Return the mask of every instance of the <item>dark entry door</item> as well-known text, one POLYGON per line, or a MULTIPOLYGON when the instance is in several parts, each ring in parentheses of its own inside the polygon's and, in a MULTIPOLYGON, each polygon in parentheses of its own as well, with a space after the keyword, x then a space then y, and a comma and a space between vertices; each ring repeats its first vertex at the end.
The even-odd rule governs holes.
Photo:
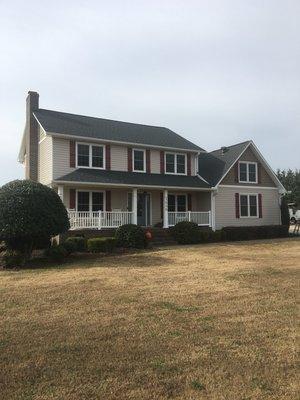
POLYGON ((149 226, 150 224, 150 194, 148 193, 138 193, 137 204, 137 224, 143 226, 149 226))

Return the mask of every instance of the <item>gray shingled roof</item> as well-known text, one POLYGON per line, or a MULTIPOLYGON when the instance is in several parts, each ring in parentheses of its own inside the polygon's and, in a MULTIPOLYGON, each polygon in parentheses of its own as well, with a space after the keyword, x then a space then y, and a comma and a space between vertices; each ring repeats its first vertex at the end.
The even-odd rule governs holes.
POLYGON ((216 150, 208 153, 200 153, 198 160, 198 169, 199 175, 207 181, 213 186, 214 186, 219 182, 222 177, 230 168, 234 162, 245 149, 249 145, 250 141, 247 141, 240 143, 227 147, 227 151, 223 154, 221 149, 216 150))
POLYGON ((166 175, 162 174, 148 174, 131 172, 99 170, 80 168, 55 180, 56 181, 89 183, 110 184, 117 184, 140 185, 145 187, 150 186, 166 187, 203 188, 210 188, 210 186, 197 176, 166 175))
POLYGON ((163 127, 151 126, 118 121, 66 113, 42 109, 39 109, 33 113, 46 132, 53 133, 85 137, 95 139, 109 140, 157 146, 198 151, 202 149, 169 129, 163 127))

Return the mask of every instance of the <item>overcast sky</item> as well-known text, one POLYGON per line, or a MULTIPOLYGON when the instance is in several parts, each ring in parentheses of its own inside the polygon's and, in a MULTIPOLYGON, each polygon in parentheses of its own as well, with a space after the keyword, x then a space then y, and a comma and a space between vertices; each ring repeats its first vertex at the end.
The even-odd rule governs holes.
POLYGON ((204 0, 77 1, 28 1, 0 0, 0 185, 10 180, 24 177, 23 167, 16 162, 25 120, 25 98, 28 90, 39 91, 42 108, 133 122, 166 126, 209 151, 220 147, 252 138, 273 168, 300 168, 300 0, 276 0, 204 0))

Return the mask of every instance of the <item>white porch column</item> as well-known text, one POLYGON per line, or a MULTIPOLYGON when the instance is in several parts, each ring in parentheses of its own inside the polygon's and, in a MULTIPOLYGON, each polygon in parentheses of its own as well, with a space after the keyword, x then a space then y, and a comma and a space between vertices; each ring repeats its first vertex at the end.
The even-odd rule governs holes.
POLYGON ((163 192, 163 228, 167 228, 169 227, 168 214, 168 191, 166 188, 163 192))
POLYGON ((62 201, 63 203, 64 201, 64 187, 60 185, 59 187, 58 185, 58 194, 60 198, 62 201))
POLYGON ((212 191, 211 194, 211 227, 214 232, 216 229, 215 212, 215 196, 217 195, 217 191, 212 191))
POLYGON ((132 223, 137 225, 137 190, 135 187, 132 192, 132 223))

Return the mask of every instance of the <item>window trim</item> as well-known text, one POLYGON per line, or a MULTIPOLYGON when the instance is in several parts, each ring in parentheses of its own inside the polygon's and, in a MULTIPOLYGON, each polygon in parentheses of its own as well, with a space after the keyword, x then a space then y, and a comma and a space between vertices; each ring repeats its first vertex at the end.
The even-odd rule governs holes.
POLYGON ((165 174, 176 175, 187 175, 187 153, 171 152, 168 151, 164 153, 164 168, 165 174), (185 172, 183 173, 178 173, 177 170, 177 155, 181 155, 185 157, 185 172), (167 154, 175 155, 174 156, 174 168, 175 172, 167 172, 166 168, 166 164, 167 154))
POLYGON ((239 161, 238 166, 238 179, 239 183, 243 183, 258 184, 258 163, 253 161, 239 161), (240 164, 246 164, 246 170, 247 180, 244 180, 246 181, 240 179, 240 164), (250 181, 249 178, 249 166, 250 164, 255 165, 255 174, 256 180, 254 181, 250 181))
POLYGON ((173 193, 168 193, 168 196, 172 195, 175 196, 175 211, 169 211, 169 201, 168 204, 168 212, 170 212, 183 213, 188 211, 188 201, 187 194, 185 193, 177 193, 171 192, 173 193), (180 196, 184 196, 185 198, 185 205, 186 210, 184 211, 178 211, 178 206, 177 197, 180 196))
POLYGON ((137 148, 133 148, 132 151, 132 171, 135 172, 145 173, 146 171, 146 150, 144 149, 137 148), (134 163, 135 151, 138 151, 143 152, 143 170, 136 170, 134 167, 134 163))
POLYGON ((106 168, 106 145, 99 145, 94 143, 86 142, 76 142, 75 151, 75 161, 76 159, 75 167, 78 168, 83 168, 96 169, 105 170, 106 168), (84 145, 89 146, 89 166, 84 166, 78 165, 78 145, 84 145), (103 151, 103 167, 93 167, 92 164, 92 147, 102 147, 103 151))
POLYGON ((239 214, 240 218, 245 218, 258 219, 259 217, 259 206, 258 193, 239 193, 239 214), (247 207, 248 215, 246 216, 242 216, 241 211, 241 196, 247 196, 248 200, 247 201, 247 207), (255 196, 256 198, 256 212, 257 210, 256 216, 250 216, 250 196, 255 196))
POLYGON ((104 190, 90 190, 76 189, 75 208, 76 211, 79 212, 93 212, 92 209, 92 193, 102 193, 103 195, 103 212, 106 212, 106 191, 104 190), (89 194, 89 211, 78 211, 78 192, 88 192, 89 194))

